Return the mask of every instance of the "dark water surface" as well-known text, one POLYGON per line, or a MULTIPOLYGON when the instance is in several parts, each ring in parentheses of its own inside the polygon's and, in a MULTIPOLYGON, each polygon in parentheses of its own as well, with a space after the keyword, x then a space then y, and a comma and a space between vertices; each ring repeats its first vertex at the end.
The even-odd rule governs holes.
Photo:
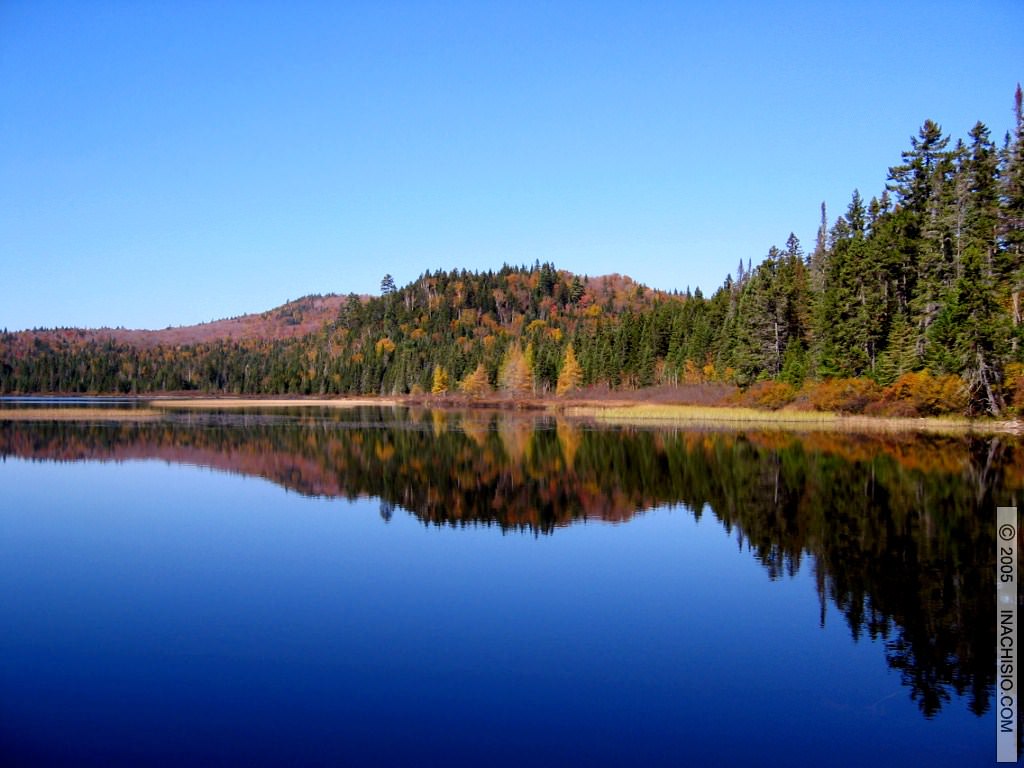
POLYGON ((280 764, 385 765, 989 765, 995 760, 994 507, 1018 502, 1024 482, 1024 447, 1005 438, 694 432, 591 428, 553 419, 364 409, 348 412, 201 413, 141 424, 0 421, 0 761, 28 765, 280 764))

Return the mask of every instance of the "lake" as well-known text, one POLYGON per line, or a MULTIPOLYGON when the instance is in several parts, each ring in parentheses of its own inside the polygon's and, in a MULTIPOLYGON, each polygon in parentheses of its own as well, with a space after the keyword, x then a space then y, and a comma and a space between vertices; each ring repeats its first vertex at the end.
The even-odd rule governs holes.
POLYGON ((1023 498, 1024 445, 1009 437, 753 432, 603 427, 541 415, 364 408, 176 412, 156 421, 0 421, 0 756, 11 765, 321 764, 326 765, 987 765, 995 762, 995 508, 1023 498))

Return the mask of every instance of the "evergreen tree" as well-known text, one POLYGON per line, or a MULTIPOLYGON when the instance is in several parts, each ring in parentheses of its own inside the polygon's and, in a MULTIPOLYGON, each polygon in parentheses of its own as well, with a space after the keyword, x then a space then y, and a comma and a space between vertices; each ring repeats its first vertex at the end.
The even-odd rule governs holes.
POLYGON ((1000 279, 1004 280, 1008 308, 1013 326, 1012 351, 1019 361, 1024 355, 1024 278, 1024 94, 1019 83, 1016 89, 1014 103, 1015 125, 1013 131, 1007 135, 1000 162, 1000 184, 1001 202, 998 227, 1000 248, 997 258, 999 265, 998 272, 1000 279))
POLYGON ((1001 350, 1007 334, 1006 316, 995 300, 990 281, 985 275, 984 258, 976 245, 972 245, 964 252, 964 269, 951 299, 944 312, 949 321, 958 371, 967 383, 973 410, 999 416, 1006 406, 1000 389, 1003 375, 1001 350))

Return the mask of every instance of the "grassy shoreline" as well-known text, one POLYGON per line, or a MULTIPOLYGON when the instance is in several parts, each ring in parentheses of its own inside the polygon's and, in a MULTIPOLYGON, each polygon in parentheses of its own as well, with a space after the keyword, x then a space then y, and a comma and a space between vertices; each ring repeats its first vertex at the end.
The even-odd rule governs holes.
POLYGON ((353 398, 331 399, 320 398, 310 399, 296 399, 274 398, 263 399, 233 398, 205 398, 169 399, 155 399, 147 401, 151 407, 165 410, 271 408, 320 407, 342 409, 359 407, 390 406, 400 404, 397 398, 353 398))
POLYGON ((567 416, 590 419, 601 423, 627 425, 720 427, 739 428, 775 429, 785 431, 840 431, 905 432, 922 431, 942 433, 999 433, 1024 434, 1024 425, 1016 421, 973 420, 962 417, 927 417, 915 418, 848 415, 830 412, 778 411, 762 411, 754 408, 635 404, 626 406, 618 405, 586 405, 565 407, 564 412, 567 416))
POLYGON ((146 421, 162 418, 170 413, 191 410, 266 408, 321 408, 340 409, 405 406, 452 410, 477 409, 549 413, 562 417, 605 424, 641 426, 664 426, 739 429, 751 428, 790 431, 918 432, 1006 434, 1024 434, 1024 423, 1018 420, 971 419, 964 417, 926 417, 918 418, 847 415, 831 412, 783 410, 773 411, 746 407, 660 403, 612 399, 598 400, 591 398, 538 398, 518 399, 498 397, 471 399, 447 396, 323 398, 280 398, 159 396, 152 398, 125 398, 144 403, 145 407, 133 409, 75 406, 59 408, 19 407, 15 400, 0 408, 0 421, 71 421, 92 420, 115 421, 146 421))
POLYGON ((161 411, 150 408, 127 409, 121 408, 81 407, 52 408, 42 407, 38 408, 0 408, 0 421, 103 421, 120 422, 153 421, 161 419, 164 415, 161 411))

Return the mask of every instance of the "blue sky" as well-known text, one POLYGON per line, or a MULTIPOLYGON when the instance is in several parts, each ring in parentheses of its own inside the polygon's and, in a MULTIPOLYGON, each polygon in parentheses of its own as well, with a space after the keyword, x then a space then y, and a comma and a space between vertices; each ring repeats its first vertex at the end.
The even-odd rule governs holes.
POLYGON ((792 231, 810 248, 824 200, 832 218, 844 210, 854 187, 872 197, 926 117, 960 138, 980 119, 1000 138, 1012 123, 1013 88, 1024 78, 1024 4, 1016 0, 961 2, 626 3, 432 2, 130 2, 2 0, 0 15, 0 327, 107 326, 158 328, 260 311, 308 293, 377 293, 385 272, 402 285, 428 270, 462 267, 479 271, 541 260, 587 275, 621 272, 657 288, 714 290, 740 259, 758 261, 792 231))

